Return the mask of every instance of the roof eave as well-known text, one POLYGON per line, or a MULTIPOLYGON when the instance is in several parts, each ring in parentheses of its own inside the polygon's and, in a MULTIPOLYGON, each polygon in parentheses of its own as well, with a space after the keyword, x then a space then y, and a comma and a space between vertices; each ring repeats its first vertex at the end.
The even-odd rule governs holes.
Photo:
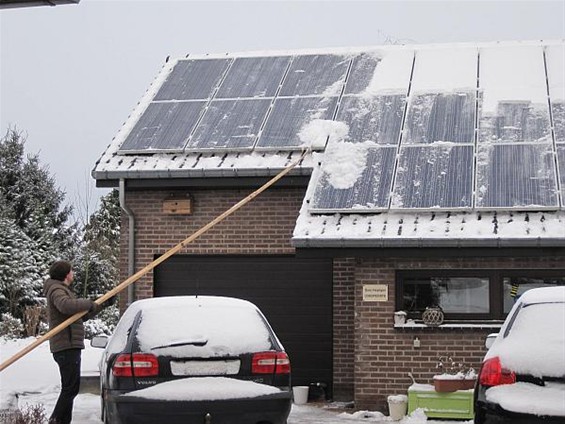
POLYGON ((292 245, 296 248, 442 248, 447 247, 468 248, 494 248, 553 247, 565 247, 565 238, 513 238, 509 239, 497 238, 476 239, 472 238, 466 239, 438 239, 430 238, 408 239, 361 239, 343 238, 339 239, 319 238, 300 238, 296 237, 292 239, 292 245))

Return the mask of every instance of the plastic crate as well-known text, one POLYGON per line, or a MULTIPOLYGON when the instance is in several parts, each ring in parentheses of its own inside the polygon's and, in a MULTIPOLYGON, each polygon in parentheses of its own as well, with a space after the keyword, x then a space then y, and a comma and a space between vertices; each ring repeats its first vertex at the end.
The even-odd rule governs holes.
POLYGON ((431 390, 418 390, 408 389, 408 414, 419 408, 423 409, 427 417, 432 418, 464 419, 468 420, 474 418, 473 390, 463 390, 447 393, 436 392, 431 385, 431 390))

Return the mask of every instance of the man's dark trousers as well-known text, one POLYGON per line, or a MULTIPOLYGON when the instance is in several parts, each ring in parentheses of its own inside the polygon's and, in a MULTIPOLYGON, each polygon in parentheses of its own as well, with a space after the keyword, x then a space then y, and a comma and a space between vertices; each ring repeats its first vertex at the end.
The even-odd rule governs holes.
POLYGON ((53 356, 59 367, 61 379, 61 392, 49 421, 50 424, 70 424, 72 419, 73 402, 79 391, 80 385, 81 349, 70 349, 54 353, 53 356))

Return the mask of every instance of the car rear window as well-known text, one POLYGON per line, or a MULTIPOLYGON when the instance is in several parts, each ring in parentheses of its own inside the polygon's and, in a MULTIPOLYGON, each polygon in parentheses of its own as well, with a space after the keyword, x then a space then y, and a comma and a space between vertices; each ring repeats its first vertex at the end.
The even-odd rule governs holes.
POLYGON ((517 372, 540 376, 548 376, 561 377, 565 369, 565 326, 565 303, 541 303, 526 305, 520 309, 507 329, 505 337, 493 347, 493 352, 489 352, 490 357, 497 353, 504 365, 517 372))
POLYGON ((173 306, 165 308, 151 308, 142 312, 142 318, 137 333, 137 339, 143 352, 152 352, 156 354, 177 357, 216 357, 237 355, 251 352, 269 350, 273 348, 270 339, 268 329, 258 311, 253 308, 218 304, 201 306, 173 306))

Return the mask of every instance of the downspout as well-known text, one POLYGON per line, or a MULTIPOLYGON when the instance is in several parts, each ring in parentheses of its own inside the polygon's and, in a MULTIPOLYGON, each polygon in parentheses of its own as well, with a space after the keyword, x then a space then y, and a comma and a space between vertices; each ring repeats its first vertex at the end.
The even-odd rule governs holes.
MULTIPOLYGON (((122 209, 128 216, 129 229, 128 234, 128 276, 134 275, 135 269, 135 217, 131 209, 126 205, 125 198, 125 181, 123 178, 119 180, 119 202, 122 209)), ((135 295, 134 284, 130 284, 127 288, 127 307, 135 300, 135 295)))

